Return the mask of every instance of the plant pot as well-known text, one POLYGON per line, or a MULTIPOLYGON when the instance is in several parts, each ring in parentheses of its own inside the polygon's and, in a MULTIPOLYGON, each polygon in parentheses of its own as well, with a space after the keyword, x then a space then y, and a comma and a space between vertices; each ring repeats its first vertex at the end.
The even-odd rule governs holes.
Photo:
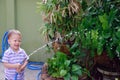
POLYGON ((94 71, 93 72, 93 76, 95 73, 95 77, 99 77, 100 79, 101 80, 119 80, 116 78, 120 78, 120 62, 119 58, 116 57, 112 58, 109 57, 106 52, 103 52, 102 54, 98 56, 99 55, 95 56, 94 60, 95 64, 95 68, 93 69, 94 71))
POLYGON ((112 71, 116 72, 120 72, 120 61, 118 57, 111 58, 106 54, 108 53, 104 52, 102 54, 98 56, 99 55, 95 56, 95 57, 94 61, 98 68, 99 66, 101 68, 112 72, 112 71))
POLYGON ((106 70, 103 69, 98 67, 97 69, 99 73, 100 72, 102 75, 103 79, 101 80, 116 80, 120 79, 120 73, 118 72, 114 72, 106 70))

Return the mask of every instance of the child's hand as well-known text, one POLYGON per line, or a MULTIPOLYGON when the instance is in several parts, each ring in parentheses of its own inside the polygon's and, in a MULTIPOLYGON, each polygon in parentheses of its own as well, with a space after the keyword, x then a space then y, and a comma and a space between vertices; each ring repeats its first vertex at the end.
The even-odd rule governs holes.
POLYGON ((24 70, 28 62, 27 60, 25 61, 24 62, 21 66, 20 68, 22 72, 23 69, 24 70))
POLYGON ((18 73, 24 70, 28 62, 29 61, 23 61, 25 62, 16 69, 16 70, 18 73))
POLYGON ((23 66, 19 63, 16 64, 17 66, 16 70, 18 73, 21 72, 21 66, 23 66))
POLYGON ((19 63, 14 64, 16 65, 16 68, 20 68, 21 66, 21 64, 19 63))
POLYGON ((21 69, 16 69, 16 72, 19 73, 21 72, 21 69))

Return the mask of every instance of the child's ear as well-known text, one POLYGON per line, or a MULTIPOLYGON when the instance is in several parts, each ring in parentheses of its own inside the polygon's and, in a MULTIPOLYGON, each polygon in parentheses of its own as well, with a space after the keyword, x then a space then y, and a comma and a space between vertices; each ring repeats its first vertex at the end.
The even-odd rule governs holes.
POLYGON ((10 44, 10 40, 8 38, 8 44, 10 44))

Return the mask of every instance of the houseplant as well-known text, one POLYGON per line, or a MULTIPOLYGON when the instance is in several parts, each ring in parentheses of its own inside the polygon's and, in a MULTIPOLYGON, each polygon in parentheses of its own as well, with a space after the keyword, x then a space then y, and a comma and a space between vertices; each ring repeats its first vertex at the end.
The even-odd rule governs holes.
MULTIPOLYGON (((91 65, 98 63, 106 62, 102 64, 108 63, 106 64, 108 65, 113 59, 116 64, 116 59, 119 60, 120 54, 119 55, 120 49, 120 36, 119 38, 120 32, 120 14, 119 16, 120 10, 120 4, 119 6, 120 1, 118 0, 113 1, 111 0, 65 0, 43 0, 44 2, 45 3, 40 4, 40 8, 43 10, 46 17, 44 17, 44 21, 46 21, 45 26, 46 31, 48 38, 53 39, 59 38, 60 48, 61 44, 66 46, 70 54, 73 54, 69 56, 67 56, 67 60, 73 61, 71 62, 78 65, 79 65, 79 67, 85 68, 88 75, 89 74, 90 75, 88 71, 86 70, 91 70, 91 65), (103 60, 101 60, 97 57, 104 56, 102 55, 106 56, 108 58, 103 58, 103 60), (56 33, 57 32, 61 35, 56 35, 56 33), (107 59, 107 61, 104 61, 104 59, 107 59)), ((117 69, 119 65, 117 67, 112 65, 111 68, 116 67, 116 69, 117 69)), ((59 50, 57 50, 65 53, 67 52, 59 50)))

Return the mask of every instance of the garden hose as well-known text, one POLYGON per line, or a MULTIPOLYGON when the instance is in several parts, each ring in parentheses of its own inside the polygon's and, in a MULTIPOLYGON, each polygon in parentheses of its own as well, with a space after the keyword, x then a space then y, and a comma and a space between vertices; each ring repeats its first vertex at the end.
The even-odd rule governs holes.
POLYGON ((17 77, 18 73, 16 72, 14 79, 15 80, 17 80, 17 77))
POLYGON ((37 75, 36 80, 40 80, 40 76, 42 72, 41 73, 41 69, 37 75))
MULTIPOLYGON (((17 75, 20 74, 16 72, 15 75, 14 80, 17 80, 17 75)), ((26 57, 20 64, 22 65, 26 59, 26 57)))
POLYGON ((29 61, 27 65, 27 68, 31 70, 41 70, 44 63, 45 62, 35 62, 29 61))
POLYGON ((31 61, 27 64, 27 68, 31 70, 40 70, 37 75, 36 78, 36 80, 40 80, 40 76, 43 64, 45 63, 43 62, 35 62, 31 61))
POLYGON ((4 53, 4 51, 8 49, 9 46, 8 41, 8 31, 6 31, 3 36, 2 39, 2 44, 1 42, 2 46, 2 51, 1 49, 2 53, 0 55, 1 59, 3 57, 4 53))

